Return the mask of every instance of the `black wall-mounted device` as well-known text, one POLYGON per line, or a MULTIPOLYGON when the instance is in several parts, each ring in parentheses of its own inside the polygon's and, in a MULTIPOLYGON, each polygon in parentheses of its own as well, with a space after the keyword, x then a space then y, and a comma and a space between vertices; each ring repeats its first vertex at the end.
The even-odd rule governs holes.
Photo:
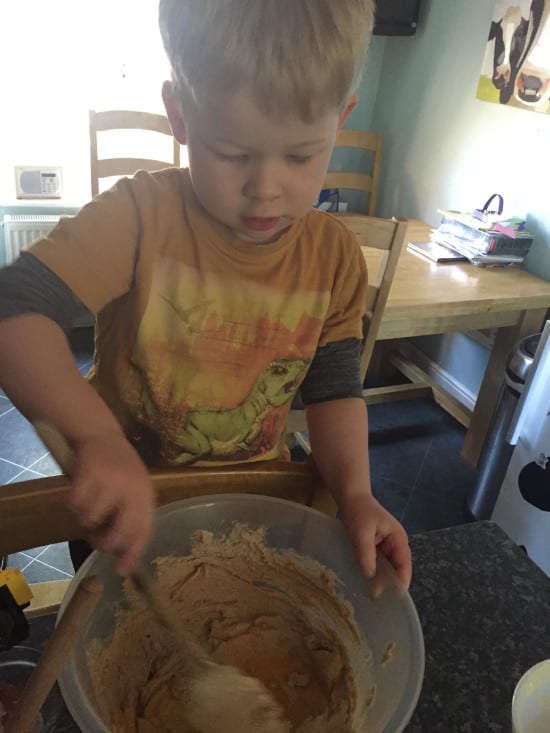
POLYGON ((416 32, 421 0, 377 0, 376 7, 374 34, 385 36, 407 36, 412 35, 416 32))

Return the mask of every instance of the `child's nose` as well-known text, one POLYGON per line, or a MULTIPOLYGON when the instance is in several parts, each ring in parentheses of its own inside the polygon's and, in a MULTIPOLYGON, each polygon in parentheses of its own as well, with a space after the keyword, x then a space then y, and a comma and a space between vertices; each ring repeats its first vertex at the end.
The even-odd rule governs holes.
POLYGON ((267 162, 263 162, 257 164, 249 173, 244 189, 245 196, 252 199, 261 200, 272 200, 280 197, 281 187, 280 172, 276 163, 267 162))

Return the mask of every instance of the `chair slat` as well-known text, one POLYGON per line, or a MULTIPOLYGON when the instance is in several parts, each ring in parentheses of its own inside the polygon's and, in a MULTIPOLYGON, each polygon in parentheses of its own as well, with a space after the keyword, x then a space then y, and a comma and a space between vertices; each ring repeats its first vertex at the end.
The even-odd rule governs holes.
POLYGON ((341 147, 362 148, 374 151, 377 151, 382 139, 382 135, 379 133, 375 133, 367 131, 347 129, 343 128, 338 133, 336 143, 336 147, 341 147))
POLYGON ((159 133, 172 137, 172 131, 167 117, 160 114, 136 111, 122 110, 115 110, 99 111, 89 110, 89 117, 91 193, 93 197, 99 193, 99 179, 114 176, 132 175, 139 170, 153 171, 173 166, 180 167, 180 144, 173 138, 172 160, 162 161, 139 157, 130 157, 98 158, 98 133, 107 132, 113 130, 140 130, 159 133))
POLYGON ((355 158, 359 161, 355 169, 342 171, 338 170, 329 171, 324 184, 324 188, 334 188, 348 190, 356 190, 363 193, 365 202, 359 213, 371 216, 375 215, 381 168, 381 158, 383 143, 383 134, 351 129, 341 129, 336 136, 335 150, 344 148, 359 151, 364 151, 371 155, 356 155, 355 158), (368 166, 370 170, 358 170, 357 166, 368 166))
POLYGON ((101 159, 97 161, 97 174, 99 178, 117 176, 132 175, 139 170, 153 171, 163 169, 171 166, 167 162, 153 159, 133 158, 110 158, 106 159, 101 159), (132 173, 128 173, 131 169, 132 173))
POLYGON ((172 136, 172 131, 166 116, 159 114, 135 111, 112 110, 110 111, 92 112, 91 120, 93 120, 93 124, 96 131, 106 131, 116 129, 136 129, 153 131, 172 136))
POLYGON ((356 173, 338 172, 334 171, 328 173, 325 179, 324 187, 329 188, 348 189, 362 191, 366 193, 372 192, 373 184, 373 180, 371 176, 366 174, 356 173))
POLYGON ((342 214, 339 218, 354 234, 360 246, 381 250, 388 251, 393 247, 397 220, 372 217, 354 214, 342 214))

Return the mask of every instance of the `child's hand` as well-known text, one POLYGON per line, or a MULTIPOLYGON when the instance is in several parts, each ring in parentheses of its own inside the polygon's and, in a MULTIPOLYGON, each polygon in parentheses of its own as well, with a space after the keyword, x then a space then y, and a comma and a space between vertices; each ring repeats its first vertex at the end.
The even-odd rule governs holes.
POLYGON ((399 522, 370 494, 362 494, 348 498, 343 513, 343 522, 355 548, 359 563, 365 575, 370 578, 374 576, 376 569, 376 553, 377 549, 385 555, 392 565, 406 588, 410 585, 412 574, 412 560, 406 532, 399 522))
POLYGON ((154 511, 154 491, 151 479, 139 456, 123 435, 116 432, 106 432, 87 437, 76 445, 76 465, 73 472, 70 504, 83 526, 90 531, 88 539, 94 548, 115 556, 117 573, 127 574, 135 568, 149 539, 154 511))

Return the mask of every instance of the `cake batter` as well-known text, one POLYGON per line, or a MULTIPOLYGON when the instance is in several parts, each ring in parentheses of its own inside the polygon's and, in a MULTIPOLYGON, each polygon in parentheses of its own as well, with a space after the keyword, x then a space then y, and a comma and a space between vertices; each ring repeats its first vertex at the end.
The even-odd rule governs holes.
MULTIPOLYGON (((260 679, 284 709, 285 729, 291 733, 346 732, 360 731, 355 676, 371 658, 354 621, 351 607, 335 593, 336 578, 327 569, 290 551, 276 551, 266 546, 263 533, 236 526, 227 539, 217 540, 208 532, 197 532, 190 556, 161 558, 156 561, 159 584, 188 634, 218 663, 234 665, 246 674, 260 679)), ((201 733, 190 724, 185 712, 190 708, 185 679, 169 635, 158 627, 128 583, 124 590, 132 602, 130 611, 121 612, 113 636, 109 640, 95 642, 87 654, 97 700, 112 733, 201 733)), ((270 732, 262 725, 262 733, 270 732)))

